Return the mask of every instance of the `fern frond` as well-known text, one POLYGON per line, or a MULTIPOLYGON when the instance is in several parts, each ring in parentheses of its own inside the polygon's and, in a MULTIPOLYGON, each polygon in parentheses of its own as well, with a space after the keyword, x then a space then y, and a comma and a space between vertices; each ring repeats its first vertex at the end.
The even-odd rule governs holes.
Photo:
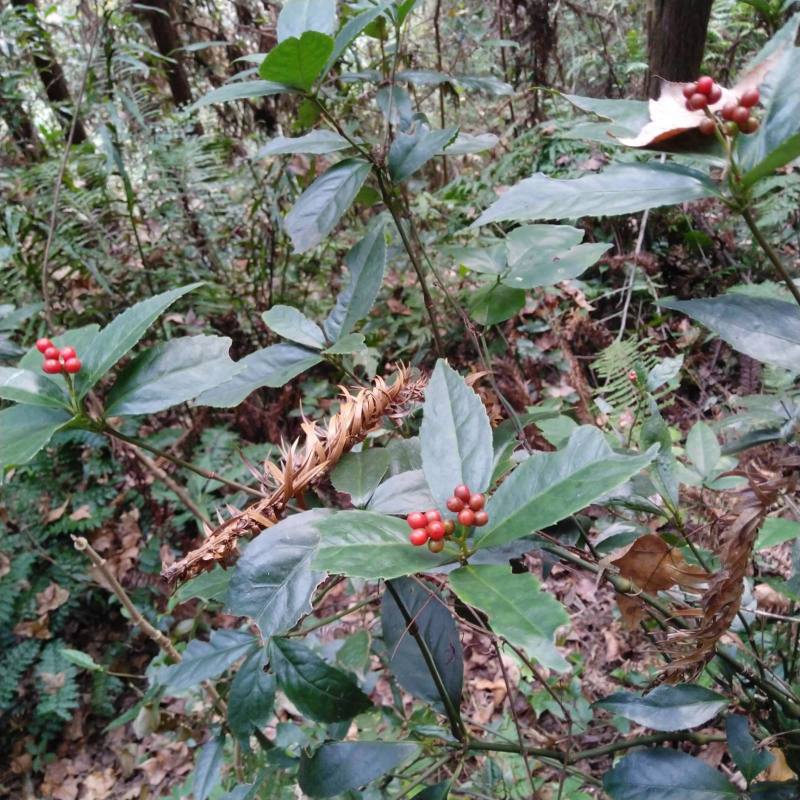
POLYGON ((658 360, 656 355, 657 347, 656 343, 648 340, 627 339, 614 342, 600 352, 591 367, 602 382, 595 391, 595 395, 600 397, 618 412, 637 403, 637 391, 627 375, 632 370, 647 372, 655 366, 658 360))

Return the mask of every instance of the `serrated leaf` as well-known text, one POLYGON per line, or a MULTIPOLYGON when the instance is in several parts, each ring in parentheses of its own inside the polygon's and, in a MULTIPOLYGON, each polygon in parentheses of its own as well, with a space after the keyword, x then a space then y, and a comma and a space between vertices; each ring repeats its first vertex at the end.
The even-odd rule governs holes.
POLYGON ((269 648, 271 664, 280 688, 302 713, 319 722, 332 723, 351 719, 370 708, 372 704, 368 697, 358 688, 353 676, 327 664, 300 641, 276 637, 271 640, 269 648))
POLYGON ((541 590, 539 583, 531 573, 512 574, 508 565, 469 565, 456 570, 449 574, 450 585, 461 600, 487 614, 492 630, 516 646, 526 651, 528 655, 547 667, 559 671, 569 670, 569 665, 559 652, 553 641, 555 632, 558 628, 569 623, 569 617, 565 609, 555 598, 541 590))
POLYGON ((676 731, 689 729, 705 724, 716 716, 728 703, 725 697, 704 687, 690 684, 680 685, 660 685, 644 696, 628 691, 619 691, 595 703, 599 707, 649 728, 660 731, 676 731))
POLYGON ((275 305, 261 315, 264 322, 273 332, 298 344, 313 349, 323 349, 326 345, 324 334, 317 324, 304 315, 301 311, 291 306, 283 305, 275 305))
POLYGON ((28 405, 16 405, 0 411, 0 467, 20 465, 28 462, 46 445, 57 431, 69 423, 72 417, 67 411, 28 405))
POLYGON ((311 30, 303 32, 299 37, 291 37, 283 40, 267 54, 259 69, 259 74, 264 80, 286 85, 305 91, 310 90, 314 82, 320 75, 334 47, 333 37, 311 30))
POLYGON ((433 508, 435 504, 426 479, 422 470, 411 470, 392 476, 378 486, 368 503, 368 509, 371 511, 395 515, 407 515, 416 510, 433 508))
POLYGON ((193 782, 192 797, 196 800, 206 800, 221 781, 221 772, 223 760, 225 737, 222 733, 211 738, 203 745, 198 754, 193 782))
POLYGON ((482 492, 487 488, 491 474, 493 454, 491 429, 486 411, 481 400, 460 375, 440 359, 437 363, 426 390, 420 434, 422 449, 423 470, 432 494, 440 508, 444 508, 455 487, 461 484, 467 484, 473 492, 482 492))
POLYGON ((285 227, 292 240, 295 252, 303 253, 319 244, 335 226, 341 217, 347 212, 371 170, 371 165, 366 161, 354 158, 344 160, 331 167, 311 184, 296 202, 285 218, 285 227))
POLYGON ((286 0, 278 16, 277 29, 277 39, 281 42, 291 37, 299 37, 305 32, 311 30, 332 36, 336 28, 336 0, 286 0))
POLYGON ((264 671, 265 655, 263 649, 258 649, 247 658, 237 672, 231 684, 227 699, 228 723, 233 734, 241 739, 247 740, 254 728, 260 728, 268 722, 272 715, 276 686, 275 676, 264 671))
POLYGON ((225 569, 216 564, 213 569, 202 573, 180 585, 169 599, 168 610, 170 611, 176 606, 190 599, 197 597, 207 602, 212 601, 224 602, 227 595, 229 585, 233 572, 225 569))
POLYGON ((413 174, 432 158, 443 151, 449 143, 453 142, 458 131, 457 126, 439 130, 432 130, 426 125, 420 122, 410 133, 399 132, 392 143, 388 158, 388 167, 391 178, 396 183, 402 182, 413 174))
POLYGON ((629 479, 650 463, 656 456, 659 446, 653 446, 644 454, 618 454, 611 449, 600 431, 592 426, 580 426, 571 436, 566 448, 552 453, 536 452, 516 468, 489 499, 487 506, 489 522, 485 529, 480 529, 476 536, 475 545, 481 548, 496 546, 524 536, 553 524, 580 510, 629 479))
POLYGON ((312 510, 285 518, 273 527, 265 530, 249 544, 237 563, 235 572, 231 580, 227 604, 232 613, 251 617, 258 626, 264 639, 285 632, 294 626, 302 615, 311 612, 311 596, 325 574, 310 567, 319 539, 315 523, 326 515, 326 510, 312 510))
POLYGON ((65 391, 56 383, 33 371, 16 367, 0 367, 0 399, 24 404, 57 409, 63 409, 68 408, 68 397, 65 391))
POLYGON ((731 756, 747 782, 749 784, 773 763, 775 758, 768 750, 758 750, 754 739, 750 733, 747 717, 739 715, 731 715, 726 718, 726 734, 728 746, 731 756))
POLYGON ((420 747, 412 743, 358 741, 354 742, 336 742, 323 744, 310 757, 305 751, 301 757, 298 775, 300 789, 308 796, 314 798, 332 797, 367 784, 417 755, 420 747))
POLYGON ((389 466, 390 454, 385 448, 377 448, 373 447, 359 452, 351 452, 344 455, 340 460, 331 474, 331 482, 336 490, 350 495, 352 504, 356 507, 363 507, 367 502, 387 471, 389 466))

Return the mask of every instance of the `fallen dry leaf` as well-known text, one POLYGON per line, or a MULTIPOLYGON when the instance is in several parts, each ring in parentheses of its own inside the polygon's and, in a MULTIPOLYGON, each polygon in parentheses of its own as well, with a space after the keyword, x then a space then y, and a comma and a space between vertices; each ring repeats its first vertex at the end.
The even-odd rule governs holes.
POLYGON ((37 613, 43 615, 60 607, 67 601, 70 595, 69 591, 55 583, 51 583, 50 585, 36 595, 37 605, 37 613))
POLYGON ((45 518, 45 523, 51 523, 59 520, 65 512, 70 502, 68 498, 59 506, 49 511, 45 518))
POLYGON ((47 615, 44 615, 35 620, 26 620, 19 623, 14 627, 13 631, 15 635, 29 638, 46 639, 50 639, 52 635, 49 629, 47 615))
POLYGON ((57 673, 40 672, 39 677, 43 686, 45 693, 51 695, 55 694, 64 687, 66 680, 66 673, 63 672, 57 673))
POLYGON ((6 575, 10 572, 10 567, 11 565, 10 558, 3 553, 0 553, 0 579, 6 575))
POLYGON ((781 782, 795 780, 798 776, 789 766, 782 750, 776 747, 770 747, 769 752, 773 755, 774 760, 762 775, 763 780, 781 782))
POLYGON ((88 519, 92 517, 92 513, 89 505, 84 504, 74 511, 70 516, 70 520, 75 521, 80 521, 88 519))

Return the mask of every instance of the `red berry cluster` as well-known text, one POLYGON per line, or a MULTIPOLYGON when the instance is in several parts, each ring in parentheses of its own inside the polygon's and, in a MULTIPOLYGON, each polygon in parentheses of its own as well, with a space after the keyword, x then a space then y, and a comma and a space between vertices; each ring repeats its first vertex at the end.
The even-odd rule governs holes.
POLYGON ((36 343, 36 347, 42 354, 44 358, 42 365, 42 369, 45 373, 50 374, 68 373, 73 374, 79 372, 82 366, 80 361, 74 348, 67 346, 60 349, 54 346, 50 339, 46 338, 39 338, 36 343))
MULTIPOLYGON (((746 134, 754 133, 759 128, 759 123, 750 110, 759 103, 760 95, 758 89, 751 89, 742 93, 738 101, 726 103, 719 112, 724 124, 721 124, 721 131, 730 138, 740 132, 746 134)), ((696 81, 686 84, 683 89, 687 109, 693 111, 707 109, 721 100, 722 91, 710 76, 703 76, 696 81)), ((699 123, 699 131, 705 135, 713 135, 718 127, 718 120, 710 111, 706 111, 707 116, 699 123)))
POLYGON ((427 542, 429 549, 436 554, 444 549, 444 538, 453 534, 455 526, 452 520, 443 521, 440 512, 436 510, 430 510, 425 512, 414 512, 408 515, 407 521, 412 530, 409 538, 411 543, 416 546, 422 546, 427 542))
POLYGON ((468 486, 462 484, 455 488, 453 496, 446 503, 448 510, 457 514, 459 523, 465 526, 484 526, 488 521, 488 514, 484 509, 485 499, 484 495, 479 493, 472 493, 468 486))
POLYGON ((717 103, 721 99, 722 93, 721 89, 710 76, 702 76, 695 82, 687 83, 683 89, 683 93, 686 99, 686 107, 690 110, 701 110, 717 103))
POLYGON ((739 99, 738 103, 734 102, 725 104, 721 111, 721 116, 726 122, 726 131, 733 136, 738 130, 745 134, 755 133, 759 126, 759 122, 751 113, 751 109, 759 103, 760 97, 758 89, 752 89, 744 92, 739 99))

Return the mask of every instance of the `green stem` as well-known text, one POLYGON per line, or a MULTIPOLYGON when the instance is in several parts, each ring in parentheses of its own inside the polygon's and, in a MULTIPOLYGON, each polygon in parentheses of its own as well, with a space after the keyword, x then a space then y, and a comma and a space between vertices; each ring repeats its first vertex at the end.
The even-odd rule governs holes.
POLYGON ((357 603, 327 617, 317 620, 313 623, 294 632, 287 634, 289 636, 304 636, 310 632, 325 626, 362 608, 374 602, 379 598, 379 594, 373 594, 357 603))

